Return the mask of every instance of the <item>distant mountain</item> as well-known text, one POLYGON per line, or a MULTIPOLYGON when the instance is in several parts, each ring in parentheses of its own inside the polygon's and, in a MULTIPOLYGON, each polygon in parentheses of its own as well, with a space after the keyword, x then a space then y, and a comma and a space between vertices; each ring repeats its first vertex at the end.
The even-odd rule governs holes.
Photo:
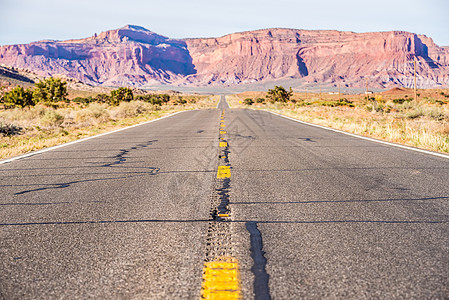
POLYGON ((42 76, 61 75, 74 78, 93 85, 150 87, 156 85, 193 86, 208 86, 223 87, 283 80, 307 83, 335 84, 339 81, 343 86, 362 87, 365 83, 365 77, 369 78, 370 86, 380 88, 403 86, 409 87, 413 85, 413 60, 416 56, 419 87, 434 87, 449 84, 449 47, 439 47, 427 36, 401 31, 360 33, 325 30, 269 29, 230 34, 219 38, 207 38, 176 40, 159 35, 140 26, 128 25, 122 28, 108 31, 85 39, 61 41, 41 41, 28 44, 0 46, 0 64, 28 69, 42 76))

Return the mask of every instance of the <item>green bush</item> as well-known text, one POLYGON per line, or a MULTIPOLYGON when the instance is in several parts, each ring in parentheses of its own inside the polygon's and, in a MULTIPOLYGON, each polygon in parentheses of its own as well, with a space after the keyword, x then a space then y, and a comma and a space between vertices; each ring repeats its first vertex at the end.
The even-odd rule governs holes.
POLYGON ((301 100, 302 101, 298 101, 296 104, 297 107, 301 107, 313 105, 313 103, 301 100))
POLYGON ((150 98, 149 101, 146 101, 154 105, 162 105, 163 101, 158 97, 154 97, 154 96, 150 98))
POLYGON ((182 105, 187 103, 188 102, 184 99, 183 98, 182 96, 178 96, 177 101, 176 99, 175 104, 180 104, 182 105))
POLYGON ((71 100, 76 103, 88 104, 93 102, 97 100, 95 99, 90 96, 88 97, 77 97, 71 100))
POLYGON ((101 103, 108 103, 112 100, 111 99, 110 95, 109 95, 102 93, 101 94, 97 94, 95 98, 95 101, 101 103))
POLYGON ((344 106, 355 107, 355 104, 354 106, 353 101, 351 101, 345 98, 341 98, 343 99, 339 99, 339 101, 337 101, 337 105, 340 106, 344 106))
POLYGON ((19 86, 10 91, 5 93, 2 98, 2 101, 6 108, 7 107, 19 107, 23 108, 28 106, 32 106, 36 105, 33 99, 33 92, 27 88, 26 91, 23 87, 19 86))
POLYGON ((244 100, 244 104, 247 105, 252 105, 254 102, 252 98, 247 98, 245 99, 244 100))
POLYGON ((52 77, 45 79, 35 83, 35 88, 33 91, 33 98, 36 103, 40 102, 47 106, 55 106, 57 102, 62 101, 67 101, 67 94, 68 96, 67 87, 67 82, 60 80, 62 79, 56 78, 52 77))
POLYGON ((260 97, 256 99, 256 103, 265 103, 265 98, 260 98, 260 97))
POLYGON ((335 107, 340 106, 345 106, 354 107, 354 106, 353 102, 346 99, 341 99, 338 101, 324 101, 317 103, 321 106, 335 107))
POLYGON ((136 96, 136 100, 142 101, 150 103, 154 105, 161 105, 170 101, 170 96, 166 94, 150 94, 148 95, 138 95, 136 96))
POLYGON ((267 94, 267 98, 271 100, 269 101, 273 103, 276 102, 281 102, 285 103, 289 101, 293 93, 291 87, 290 90, 287 92, 284 87, 280 86, 275 86, 274 89, 269 89, 267 94))
POLYGON ((170 96, 167 94, 160 94, 162 95, 158 95, 158 97, 162 102, 166 103, 170 101, 170 96))
POLYGON ((111 105, 116 106, 120 104, 120 102, 126 101, 124 102, 131 102, 129 101, 133 100, 133 93, 131 89, 129 88, 120 87, 118 89, 111 91, 111 95, 109 101, 111 105))
POLYGON ((404 98, 400 98, 398 99, 393 99, 392 102, 396 104, 403 104, 405 102, 411 102, 412 100, 411 98, 403 99, 404 98))

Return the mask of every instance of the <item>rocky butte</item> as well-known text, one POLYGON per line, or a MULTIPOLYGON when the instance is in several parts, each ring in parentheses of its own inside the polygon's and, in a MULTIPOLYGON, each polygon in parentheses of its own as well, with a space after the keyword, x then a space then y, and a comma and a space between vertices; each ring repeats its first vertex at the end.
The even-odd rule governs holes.
POLYGON ((436 87, 449 84, 449 48, 436 45, 430 37, 402 31, 360 33, 326 30, 267 29, 236 33, 217 38, 203 38, 176 40, 159 35, 139 26, 128 25, 122 28, 101 33, 85 39, 61 41, 46 40, 28 44, 0 46, 0 64, 28 69, 42 76, 61 75, 74 78, 93 85, 150 87, 163 85, 184 86, 212 86, 221 87, 296 80, 302 83, 342 84, 349 87, 363 87, 367 76, 372 87, 383 88, 413 85, 413 61, 416 56, 418 85, 422 88, 436 87))

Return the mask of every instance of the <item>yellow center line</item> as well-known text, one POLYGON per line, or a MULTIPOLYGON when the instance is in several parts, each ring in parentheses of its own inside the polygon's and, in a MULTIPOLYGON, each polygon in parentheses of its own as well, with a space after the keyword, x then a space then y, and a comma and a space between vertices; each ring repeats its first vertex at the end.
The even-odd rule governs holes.
POLYGON ((224 147, 222 148, 227 147, 227 142, 219 142, 219 147, 224 147))
POLYGON ((201 294, 201 299, 241 299, 241 294, 240 277, 237 258, 231 257, 219 257, 213 261, 204 263, 203 272, 203 280, 201 294))
POLYGON ((220 130, 220 134, 226 134, 226 131, 222 130, 221 132, 220 130))
POLYGON ((218 166, 217 174, 217 178, 220 179, 226 178, 230 178, 231 176, 230 166, 218 166))

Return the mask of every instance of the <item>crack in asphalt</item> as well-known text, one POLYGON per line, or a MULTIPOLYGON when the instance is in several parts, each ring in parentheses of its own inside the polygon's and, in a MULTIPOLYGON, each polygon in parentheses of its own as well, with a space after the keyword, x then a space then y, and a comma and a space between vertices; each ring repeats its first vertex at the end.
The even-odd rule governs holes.
POLYGON ((266 270, 267 259, 264 256, 262 236, 257 226, 257 222, 251 221, 246 223, 246 228, 250 234, 251 252, 251 256, 254 262, 251 270, 254 275, 254 280, 253 284, 254 290, 254 298, 257 300, 269 300, 271 299, 269 287, 268 283, 269 281, 269 276, 266 270))

